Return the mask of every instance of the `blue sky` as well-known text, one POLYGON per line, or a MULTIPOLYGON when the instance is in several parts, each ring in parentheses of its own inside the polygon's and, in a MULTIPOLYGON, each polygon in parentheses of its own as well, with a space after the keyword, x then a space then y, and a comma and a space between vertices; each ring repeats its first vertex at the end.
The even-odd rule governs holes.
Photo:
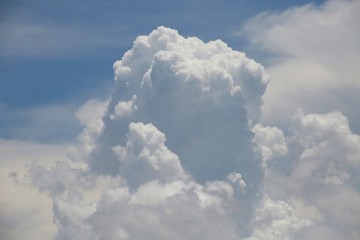
POLYGON ((59 240, 144 240, 217 239, 240 240, 334 240, 343 239, 358 240, 360 216, 360 114, 359 110, 360 97, 360 0, 297 1, 193 0, 115 1, 76 1, 14 0, 0 3, 0 138, 0 239, 59 240))
POLYGON ((221 39, 233 48, 244 51, 251 57, 264 64, 266 54, 248 46, 246 39, 235 34, 245 20, 260 12, 273 10, 280 11, 291 6, 301 5, 311 1, 168 1, 108 1, 104 2, 94 1, 74 1, 70 4, 64 2, 34 1, 19 1, 3 2, 1 7, 2 15, 0 29, 2 38, 0 42, 0 105, 1 119, 0 136, 9 139, 17 138, 41 141, 64 141, 75 137, 80 129, 71 113, 90 98, 107 98, 113 84, 112 63, 123 55, 125 51, 131 48, 132 42, 138 35, 147 34, 158 26, 163 25, 177 29, 183 36, 196 36, 205 41, 221 39), (31 110, 51 107, 61 107, 63 117, 55 120, 50 118, 40 120, 32 117, 31 110), (55 124, 56 128, 51 127, 55 124))

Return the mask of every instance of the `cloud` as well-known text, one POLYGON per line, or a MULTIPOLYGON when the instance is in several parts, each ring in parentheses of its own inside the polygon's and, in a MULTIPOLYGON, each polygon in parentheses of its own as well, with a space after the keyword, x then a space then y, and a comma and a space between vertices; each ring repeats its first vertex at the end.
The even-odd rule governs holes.
POLYGON ((333 0, 317 6, 312 4, 288 9, 282 12, 268 12, 257 15, 244 25, 243 32, 249 36, 250 41, 273 55, 275 59, 267 69, 273 80, 264 96, 265 100, 262 123, 271 124, 292 130, 276 134, 283 137, 274 138, 274 134, 268 127, 255 129, 255 140, 268 168, 264 177, 265 187, 271 198, 293 204, 295 215, 312 220, 312 224, 295 234, 289 239, 356 239, 359 234, 356 226, 359 222, 356 205, 359 200, 358 172, 359 168, 359 115, 354 111, 359 94, 359 84, 357 80, 359 63, 360 49, 357 43, 360 39, 358 12, 360 5, 358 1, 341 1, 333 0), (281 142, 288 148, 287 154, 273 158, 269 157, 277 154, 274 146, 281 142), (322 114, 306 114, 302 112, 317 112, 322 114), (297 107, 303 107, 303 110, 292 111, 297 107), (290 120, 285 115, 291 116, 290 120))
POLYGON ((110 115, 110 118, 113 119, 118 118, 122 118, 133 114, 137 109, 136 101, 137 97, 136 95, 132 95, 134 96, 128 101, 120 101, 115 107, 114 114, 110 115))
POLYGON ((106 112, 107 103, 106 101, 102 101, 97 99, 91 99, 81 106, 75 113, 75 115, 81 124, 85 127, 93 124, 100 119, 101 119, 104 114, 105 110, 106 112))
MULTIPOLYGON (((278 199, 292 205, 293 210, 289 211, 296 217, 300 217, 311 220, 311 227, 297 233, 288 239, 314 239, 318 236, 327 236, 327 239, 355 239, 360 234, 356 226, 359 222, 357 203, 360 199, 360 195, 358 181, 360 161, 360 136, 351 132, 347 119, 344 115, 338 112, 333 112, 325 114, 304 114, 300 108, 293 115, 290 122, 292 126, 291 131, 284 139, 287 144, 288 153, 283 161, 289 161, 287 169, 276 164, 268 165, 264 180, 265 188, 271 199, 278 199)), ((269 161, 267 157, 277 150, 273 147, 278 141, 272 132, 267 131, 268 139, 272 139, 265 144, 269 153, 264 156, 264 161, 269 161)), ((260 148, 264 148, 264 141, 260 138, 256 138, 260 148)))
POLYGON ((319 236, 328 239, 355 239, 359 234, 357 229, 359 193, 360 136, 352 132, 347 118, 339 111, 322 114, 306 114, 300 109, 295 111, 286 119, 288 128, 285 132, 278 126, 268 126, 260 122, 264 94, 270 79, 262 66, 249 58, 243 53, 233 50, 220 40, 205 43, 196 37, 183 37, 175 30, 163 27, 159 27, 148 35, 136 38, 133 47, 114 65, 115 87, 111 97, 106 101, 90 100, 75 113, 85 130, 79 135, 79 142, 68 150, 67 158, 50 164, 36 163, 30 164, 25 178, 17 177, 16 181, 31 183, 52 200, 54 221, 58 231, 53 239, 246 239, 250 240, 275 239, 313 239, 319 236))
MULTIPOLYGON (((167 141, 167 146, 179 156, 184 167, 189 170, 194 177, 201 181, 209 179, 224 179, 232 168, 236 171, 242 168, 241 164, 247 164, 253 168, 253 174, 257 174, 257 167, 255 162, 246 162, 246 155, 252 156, 251 135, 248 125, 257 121, 260 115, 262 103, 262 97, 269 79, 261 65, 246 57, 244 53, 232 50, 219 40, 205 43, 195 37, 187 38, 182 37, 174 30, 161 27, 147 36, 140 36, 135 40, 133 48, 124 54, 122 59, 114 64, 116 83, 116 89, 111 98, 107 114, 103 120, 105 125, 104 132, 97 141, 97 145, 91 165, 93 170, 107 173, 116 174, 119 163, 117 158, 113 153, 112 148, 118 144, 125 145, 126 130, 130 122, 138 122, 151 123, 166 135, 167 141), (97 161, 106 153, 106 160, 97 161), (220 158, 227 163, 220 165, 220 158), (243 162, 236 160, 240 155, 243 162)), ((242 175, 246 179, 251 172, 242 175)))
POLYGON ((258 151, 261 155, 263 160, 266 162, 271 159, 279 156, 287 154, 288 151, 284 136, 282 130, 281 130, 276 127, 265 127, 260 124, 258 124, 253 127, 252 131, 255 135, 253 139, 253 141, 258 147, 258 151))
MULTIPOLYGON (((358 12, 360 5, 358 1, 343 1, 331 0, 319 5, 310 4, 291 8, 281 12, 270 12, 262 13, 252 18, 243 26, 241 34, 246 34, 254 45, 271 54, 272 58, 267 69, 273 80, 264 95, 264 114, 261 120, 262 125, 256 125, 253 129, 255 135, 254 142, 266 166, 264 180, 264 188, 270 199, 284 202, 292 208, 294 216, 311 220, 311 224, 296 233, 281 235, 286 239, 356 239, 359 233, 355 226, 359 223, 356 204, 359 200, 358 172, 359 168, 359 115, 354 111, 359 94, 359 84, 357 80, 359 63, 360 49, 357 43, 360 39, 358 12), (278 128, 264 126, 269 124, 278 128), (294 111, 298 107, 305 109, 294 111), (305 115, 304 112, 313 112, 305 115)), ((253 232, 263 234, 265 240, 278 229, 274 226, 267 231, 262 231, 261 227, 253 232)), ((287 233, 286 229, 280 233, 287 233)))
POLYGON ((118 145, 113 148, 113 150, 117 156, 120 163, 120 175, 125 177, 128 185, 137 188, 142 185, 153 180, 158 180, 165 183, 173 180, 185 178, 186 177, 184 171, 181 166, 179 158, 165 146, 165 135, 162 133, 151 124, 145 124, 141 123, 130 123, 128 135, 128 140, 125 146, 118 145), (133 172, 137 172, 137 176, 133 176, 133 172))
POLYGON ((296 216, 293 206, 288 203, 284 201, 278 200, 276 201, 266 196, 265 196, 260 206, 257 210, 255 219, 253 220, 253 224, 256 226, 252 234, 247 240, 268 240, 291 239, 295 239, 296 233, 311 225, 312 223, 309 219, 303 218, 296 216))
MULTIPOLYGON (((38 186, 39 190, 45 192, 53 199, 54 209, 54 218, 59 230, 56 239, 176 239, 205 237, 209 239, 217 239, 222 238, 237 239, 236 222, 231 219, 233 205, 240 204, 234 198, 235 190, 245 186, 242 180, 242 186, 225 181, 212 181, 202 185, 197 183, 188 176, 181 167, 178 157, 164 146, 164 135, 150 124, 132 123, 129 127, 127 147, 117 146, 114 150, 123 164, 119 175, 115 178, 96 175, 79 166, 73 167, 63 162, 57 164, 49 170, 40 165, 32 165, 29 170, 31 182, 38 186), (97 197, 95 201, 91 201, 86 192, 97 192, 97 197), (98 183, 102 181, 106 182, 104 186, 98 183)), ((241 180, 239 173, 231 173, 237 180, 241 180)))
POLYGON ((323 113, 336 110, 341 111, 349 117, 351 128, 359 134, 360 129, 357 124, 360 120, 359 115, 354 112, 360 91, 360 87, 357 70, 360 66, 360 48, 358 42, 360 41, 359 18, 360 2, 349 0, 343 1, 331 0, 319 5, 311 4, 297 7, 293 7, 281 12, 267 12, 259 14, 248 21, 243 27, 241 31, 242 36, 246 36, 255 47, 271 54, 273 58, 269 62, 267 69, 273 80, 265 94, 266 101, 264 107, 263 121, 273 125, 281 123, 286 126, 285 117, 293 108, 301 107, 307 111, 323 113))
POLYGON ((183 38, 173 29, 159 27, 147 36, 140 36, 134 41, 134 45, 114 66, 116 84, 115 89, 108 101, 90 100, 75 113, 85 130, 79 135, 79 143, 67 150, 71 160, 54 162, 50 167, 35 162, 28 167, 29 174, 23 181, 29 182, 48 195, 53 201, 54 222, 58 228, 57 239, 200 239, 236 239, 240 236, 246 236, 250 231, 247 226, 257 200, 263 173, 260 159, 254 156, 251 128, 259 119, 263 102, 262 96, 270 79, 262 66, 249 58, 243 53, 233 50, 220 40, 205 43, 194 37, 183 38))
POLYGON ((27 174, 27 170, 24 164, 30 165, 32 161, 36 161, 43 166, 48 166, 52 164, 52 161, 59 160, 65 161, 67 158, 65 153, 68 146, 64 145, 46 144, 15 140, 8 140, 0 139, 0 171, 1 189, 0 200, 0 235, 2 239, 39 239, 43 240, 50 239, 56 234, 56 228, 52 222, 53 217, 52 208, 52 201, 44 195, 34 191, 33 185, 23 184, 22 176, 27 174))

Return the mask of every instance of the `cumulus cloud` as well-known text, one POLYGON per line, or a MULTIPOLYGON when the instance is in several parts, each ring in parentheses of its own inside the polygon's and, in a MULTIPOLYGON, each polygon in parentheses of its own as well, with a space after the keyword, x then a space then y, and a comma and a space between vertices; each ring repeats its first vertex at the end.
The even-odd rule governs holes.
POLYGON ((35 185, 53 200, 54 221, 58 229, 55 239, 236 239, 251 232, 249 220, 254 212, 255 203, 260 199, 258 193, 261 187, 263 172, 260 158, 256 157, 253 148, 251 128, 258 122, 263 102, 263 97, 269 78, 261 65, 246 57, 244 53, 233 50, 220 40, 205 43, 196 37, 183 37, 175 30, 163 27, 159 27, 147 36, 141 36, 136 39, 133 46, 114 66, 116 85, 111 97, 106 101, 90 100, 75 113, 85 130, 79 135, 79 143, 70 148, 68 155, 72 161, 59 161, 50 166, 34 163, 28 167, 29 175, 24 179, 35 185))
POLYGON ((106 174, 116 174, 119 162, 112 148, 117 145, 123 146, 126 142, 126 129, 131 122, 151 123, 166 135, 167 146, 179 156, 184 167, 198 180, 202 182, 208 180, 225 178, 230 171, 239 171, 247 164, 249 173, 242 173, 245 179, 258 172, 256 161, 250 161, 252 154, 250 126, 257 122, 259 118, 263 101, 262 97, 267 85, 269 78, 261 65, 250 59, 243 53, 233 50, 220 40, 205 43, 194 37, 185 38, 179 35, 175 30, 160 27, 148 36, 140 36, 134 42, 133 48, 126 53, 121 60, 117 61, 114 65, 116 84, 116 89, 110 100, 107 112, 103 119, 105 126, 104 132, 97 141, 97 147, 94 158, 91 163, 93 170, 106 174))
MULTIPOLYGON (((133 123, 129 125, 128 141, 126 146, 117 146, 114 150, 123 164, 117 177, 98 176, 80 167, 73 167, 63 163, 58 163, 52 169, 47 170, 40 165, 31 166, 29 172, 31 181, 37 185, 41 191, 46 192, 53 200, 54 218, 59 231, 55 239, 184 239, 196 239, 202 237, 209 239, 217 239, 222 238, 237 239, 236 221, 232 219, 232 207, 241 204, 235 199, 234 190, 244 186, 238 186, 235 181, 230 182, 217 180, 202 185, 190 178, 184 171, 177 156, 166 148, 164 144, 164 135, 151 124, 133 123), (93 191, 93 201, 89 200, 92 196, 85 196, 93 191)), ((243 184, 240 175, 235 174, 233 178, 243 184)))
POLYGON ((355 0, 329 0, 319 5, 313 4, 290 8, 280 12, 267 12, 259 14, 251 19, 243 26, 241 33, 247 37, 253 45, 271 54, 273 58, 269 62, 267 69, 273 80, 266 91, 263 120, 268 123, 286 125, 285 116, 293 109, 300 106, 310 112, 326 113, 335 110, 339 110, 348 116, 353 130, 359 133, 359 116, 355 111, 360 93, 360 84, 357 70, 360 66, 360 48, 358 42, 360 42, 360 20, 359 16, 360 2, 355 0))
MULTIPOLYGON (((360 136, 352 133, 349 127, 347 119, 344 115, 338 112, 333 112, 325 114, 304 114, 300 108, 292 115, 291 122, 292 127, 290 133, 284 137, 288 147, 288 153, 283 161, 288 161, 287 167, 275 165, 269 165, 265 175, 265 189, 270 198, 284 201, 288 204, 292 204, 293 210, 289 210, 296 218, 300 217, 311 220, 311 226, 293 236, 283 239, 315 239, 319 236, 326 236, 326 239, 355 239, 360 234, 357 226, 360 220, 358 216, 358 204, 360 195, 358 183, 359 179, 360 153, 360 136)), ((267 131, 268 139, 273 139, 264 144, 264 141, 258 141, 259 147, 267 149, 270 153, 277 151, 272 147, 279 141, 273 137, 273 132, 267 131)), ((268 155, 263 155, 264 161, 268 161, 268 155)))
POLYGON ((195 37, 182 37, 176 30, 160 27, 146 36, 139 36, 130 50, 114 64, 115 88, 110 98, 104 102, 93 100, 86 103, 76 114, 85 129, 79 136, 79 143, 70 148, 68 156, 72 159, 57 162, 49 166, 39 163, 30 164, 25 180, 35 185, 52 200, 54 219, 58 231, 54 239, 230 239, 238 240, 293 239, 314 239, 320 237, 325 239, 356 239, 360 213, 357 207, 360 197, 358 182, 360 158, 360 137, 351 131, 346 117, 341 112, 332 112, 325 114, 306 114, 300 108, 287 119, 289 127, 286 132, 279 128, 259 123, 263 102, 263 98, 269 79, 262 66, 219 40, 206 43, 195 37))

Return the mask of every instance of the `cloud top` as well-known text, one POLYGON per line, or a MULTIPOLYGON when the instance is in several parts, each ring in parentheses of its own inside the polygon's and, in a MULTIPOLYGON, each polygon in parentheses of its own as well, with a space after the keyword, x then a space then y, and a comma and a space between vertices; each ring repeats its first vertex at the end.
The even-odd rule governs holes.
MULTIPOLYGON (((147 36, 138 36, 134 42, 133 48, 126 52, 122 58, 114 64, 116 87, 109 102, 107 112, 103 119, 105 126, 104 131, 98 140, 97 148, 91 164, 94 170, 107 174, 116 174, 119 163, 117 158, 113 153, 112 148, 119 144, 125 145, 125 130, 131 122, 142 122, 146 124, 152 124, 167 136, 167 146, 179 156, 185 169, 198 180, 204 182, 209 179, 223 179, 232 171, 240 171, 245 165, 252 166, 252 174, 258 174, 257 163, 248 161, 252 154, 250 126, 256 123, 260 117, 264 94, 269 78, 261 65, 246 57, 244 53, 233 50, 220 40, 213 41, 206 43, 195 37, 184 38, 175 30, 163 27, 159 27, 147 36), (116 131, 119 136, 113 136, 116 131)), ((250 177, 245 173, 243 177, 250 177)))

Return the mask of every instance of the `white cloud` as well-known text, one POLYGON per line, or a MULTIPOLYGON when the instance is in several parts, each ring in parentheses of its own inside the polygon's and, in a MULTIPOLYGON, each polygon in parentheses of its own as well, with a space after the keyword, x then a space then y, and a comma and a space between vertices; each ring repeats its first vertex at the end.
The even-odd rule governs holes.
POLYGON ((151 123, 167 136, 167 146, 179 156, 184 167, 198 180, 203 182, 209 179, 224 179, 231 172, 235 171, 240 172, 245 179, 257 175, 258 168, 256 161, 250 161, 252 155, 251 138, 252 134, 248 125, 256 123, 260 115, 263 100, 262 96, 269 80, 268 76, 261 65, 246 57, 244 53, 233 50, 220 40, 205 43, 194 37, 185 38, 179 35, 175 30, 160 27, 148 36, 140 36, 134 42, 134 47, 124 54, 123 58, 114 64, 116 83, 116 90, 110 101, 107 114, 104 118, 105 127, 104 132, 99 138, 94 153, 100 155, 93 158, 91 165, 94 170, 104 173, 116 174, 116 169, 119 163, 111 148, 119 144, 123 147, 126 142, 125 131, 131 122, 151 123), (242 168, 246 165, 251 166, 251 170, 247 173, 242 173, 242 168), (99 163, 97 159, 103 159, 99 163))
POLYGON ((258 147, 258 149, 257 149, 260 153, 265 163, 267 161, 278 156, 285 155, 288 151, 284 136, 282 131, 279 129, 275 127, 265 127, 260 124, 258 124, 254 126, 252 130, 255 135, 253 139, 253 141, 258 147))
POLYGON ((247 35, 253 44, 271 53, 273 57, 267 69, 273 79, 265 94, 264 114, 261 122, 284 128, 284 133, 277 128, 277 139, 270 127, 255 126, 254 131, 255 135, 254 142, 265 160, 274 155, 274 145, 283 142, 288 148, 287 154, 275 157, 272 161, 268 162, 264 182, 265 191, 269 193, 271 199, 283 201, 287 204, 294 204, 293 214, 298 217, 312 220, 312 224, 295 234, 289 239, 358 239, 359 233, 357 226, 359 221, 356 204, 359 200, 358 172, 360 155, 359 126, 360 119, 356 110, 360 88, 357 70, 360 66, 360 50, 359 45, 360 37, 358 12, 360 8, 359 1, 345 1, 331 0, 317 6, 313 4, 291 8, 281 12, 268 12, 257 15, 244 25, 242 33, 247 35), (292 110, 301 106, 305 112, 316 112, 321 114, 304 114, 302 110, 292 110), (345 113, 346 117, 338 111, 345 113))
MULTIPOLYGON (((330 236, 326 239, 355 239, 360 234, 357 226, 359 222, 358 205, 360 198, 359 186, 360 146, 360 136, 352 133, 349 128, 347 119, 339 111, 326 114, 304 114, 300 109, 291 118, 292 126, 291 134, 285 135, 285 139, 288 144, 288 153, 285 158, 288 163, 288 168, 281 168, 276 165, 271 165, 267 170, 264 181, 265 188, 272 199, 281 199, 286 202, 295 204, 292 215, 312 220, 312 226, 297 233, 295 237, 289 239, 300 239, 307 238, 316 239, 311 236, 315 232, 321 236, 330 236)), ((276 139, 267 143, 269 149, 276 143, 276 139)), ((273 133, 267 132, 270 140, 273 133)), ((264 142, 259 142, 261 148, 264 142)))
POLYGON ((76 159, 79 161, 86 161, 86 160, 94 149, 96 145, 96 141, 98 137, 102 132, 104 128, 104 124, 102 118, 104 114, 106 114, 108 103, 108 101, 102 101, 93 99, 88 101, 75 112, 75 116, 76 116, 80 123, 84 128, 82 132, 78 136, 80 144, 71 148, 68 153, 72 159, 76 159))
POLYGON ((130 115, 135 111, 137 110, 137 107, 136 102, 137 96, 136 95, 132 95, 134 96, 128 101, 120 101, 115 107, 114 112, 115 113, 110 115, 110 119, 113 119, 126 117, 130 115))
POLYGON ((54 219, 58 232, 55 239, 238 239, 240 235, 245 236, 251 230, 246 227, 257 199, 263 173, 260 160, 254 157, 251 127, 256 124, 261 114, 262 100, 269 78, 261 65, 246 57, 244 53, 233 50, 220 40, 205 43, 195 37, 183 38, 175 30, 159 27, 147 36, 140 36, 135 40, 133 48, 114 64, 116 88, 109 100, 105 102, 90 100, 75 113, 85 130, 79 135, 79 143, 70 149, 71 160, 59 161, 51 166, 35 163, 29 166, 29 174, 25 178, 52 199, 54 219))
POLYGON ((267 196, 265 196, 261 206, 257 209, 256 216, 253 223, 256 226, 253 232, 251 237, 247 238, 247 240, 286 240, 295 239, 296 233, 307 227, 313 223, 311 221, 305 218, 300 218, 295 215, 294 206, 292 206, 288 203, 284 201, 275 201, 271 199, 267 196))
POLYGON ((78 119, 81 124, 86 127, 92 124, 102 118, 106 110, 107 104, 107 102, 102 101, 95 99, 94 99, 87 101, 85 104, 80 107, 78 111, 76 111, 75 115, 78 119))
POLYGON ((121 165, 120 170, 120 175, 125 177, 128 185, 133 187, 138 186, 150 181, 157 179, 162 182, 166 182, 178 179, 187 178, 181 166, 179 158, 165 146, 165 135, 162 133, 151 124, 144 125, 143 123, 130 123, 129 127, 128 140, 125 146, 117 145, 113 149, 118 158, 121 165))
MULTIPOLYGON (((76 114, 85 129, 79 136, 79 143, 70 150, 71 159, 65 159, 49 166, 42 163, 35 163, 29 166, 26 179, 52 199, 54 220, 58 231, 54 239, 237 239, 312 239, 319 236, 328 239, 355 239, 360 234, 357 225, 360 214, 357 206, 360 199, 358 182, 360 159, 360 136, 350 131, 348 119, 341 112, 332 112, 325 114, 305 114, 299 109, 286 120, 289 130, 283 131, 277 127, 270 127, 258 123, 261 113, 263 98, 269 79, 261 65, 246 57, 244 53, 232 50, 219 40, 205 43, 194 37, 183 38, 175 30, 159 27, 147 36, 140 36, 134 41, 134 45, 114 66, 116 85, 114 92, 107 102, 89 101, 76 114)), ((304 6, 300 12, 313 8, 304 6)))
POLYGON ((249 20, 242 29, 242 33, 248 36, 250 40, 255 46, 271 53, 275 60, 270 62, 267 69, 273 80, 265 95, 265 100, 263 121, 271 124, 286 123, 283 119, 294 107, 302 107, 307 111, 325 113, 331 111, 338 110, 346 114, 350 120, 351 127, 359 134, 359 116, 355 111, 360 93, 360 84, 357 70, 360 66, 360 48, 358 42, 360 42, 360 20, 359 16, 360 2, 355 0, 331 0, 319 5, 311 4, 298 7, 293 7, 281 12, 266 12, 258 15, 249 20))
POLYGON ((125 157, 134 166, 124 165, 124 169, 120 169, 120 179, 117 181, 111 178, 105 179, 101 176, 97 176, 77 167, 72 167, 63 163, 59 163, 47 171, 40 165, 30 167, 30 179, 43 191, 47 192, 53 200, 54 208, 54 218, 59 231, 55 239, 180 239, 196 239, 203 236, 209 239, 217 239, 221 238, 236 239, 236 222, 232 221, 229 205, 235 204, 233 197, 233 187, 225 181, 217 181, 209 182, 203 185, 197 183, 186 176, 176 155, 167 150, 163 143, 165 136, 153 126, 140 123, 134 123, 129 126, 129 140, 125 149, 119 150, 119 158, 125 157), (98 191, 99 196, 91 201, 85 192, 98 191), (97 183, 102 179, 106 182, 104 187, 97 183), (137 181, 135 186, 133 181, 137 181))
POLYGON ((229 181, 235 185, 236 184, 241 190, 245 190, 246 186, 246 182, 242 179, 242 175, 240 173, 232 172, 234 173, 230 173, 227 178, 229 181))

